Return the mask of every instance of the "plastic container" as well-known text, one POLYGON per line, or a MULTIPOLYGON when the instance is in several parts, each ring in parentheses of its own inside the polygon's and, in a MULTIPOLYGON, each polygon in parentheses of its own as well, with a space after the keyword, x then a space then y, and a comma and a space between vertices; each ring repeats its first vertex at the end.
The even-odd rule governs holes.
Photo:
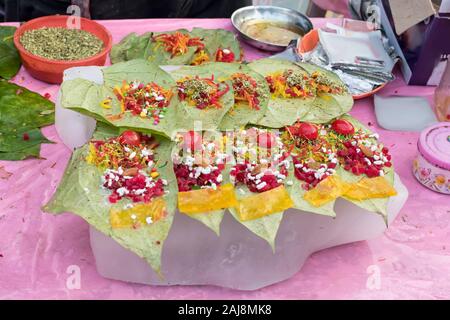
POLYGON ((19 52, 23 64, 26 69, 34 78, 50 83, 60 84, 63 79, 63 71, 69 68, 80 66, 101 66, 105 64, 108 53, 112 46, 112 36, 105 27, 94 21, 80 17, 80 28, 93 34, 103 41, 104 47, 101 52, 93 56, 84 59, 68 61, 52 60, 34 55, 27 51, 20 43, 20 37, 25 31, 45 27, 67 27, 69 18, 72 19, 75 17, 64 15, 56 15, 37 18, 29 21, 18 28, 14 35, 14 43, 19 52))
POLYGON ((450 122, 441 122, 426 129, 421 132, 418 142, 418 154, 413 164, 413 172, 418 181, 429 189, 445 194, 450 194, 450 122))

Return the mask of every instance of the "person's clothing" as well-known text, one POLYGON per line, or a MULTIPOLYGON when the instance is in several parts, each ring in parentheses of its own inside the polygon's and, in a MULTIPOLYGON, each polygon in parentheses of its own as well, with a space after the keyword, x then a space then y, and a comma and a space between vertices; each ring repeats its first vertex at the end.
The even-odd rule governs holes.
POLYGON ((3 6, 6 17, 5 21, 25 21, 42 16, 56 14, 67 14, 67 8, 72 4, 78 5, 82 10, 82 16, 86 16, 94 19, 121 19, 156 18, 229 18, 234 11, 242 6, 251 5, 252 0, 127 0, 60 0, 0 0, 0 13, 3 6))

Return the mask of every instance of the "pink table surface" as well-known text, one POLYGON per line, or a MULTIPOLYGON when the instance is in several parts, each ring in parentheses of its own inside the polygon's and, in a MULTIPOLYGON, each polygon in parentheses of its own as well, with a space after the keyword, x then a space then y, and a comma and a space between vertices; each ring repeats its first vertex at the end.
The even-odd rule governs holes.
MULTIPOLYGON (((132 284, 105 279, 98 275, 89 243, 88 224, 80 218, 71 214, 54 216, 41 212, 40 207, 49 200, 59 182, 71 152, 61 143, 53 125, 42 130, 48 138, 57 143, 43 146, 41 154, 44 159, 13 162, 0 161, 0 217, 0 299, 180 299, 437 299, 450 298, 450 198, 428 190, 416 182, 411 172, 411 164, 416 152, 417 133, 387 131, 377 127, 374 115, 372 98, 356 102, 351 114, 380 134, 382 140, 391 150, 397 171, 410 193, 409 199, 397 218, 383 236, 373 240, 339 246, 313 254, 307 261, 301 271, 289 280, 252 292, 245 292, 206 286, 190 286, 156 287, 132 284), (70 289, 66 285, 69 275, 67 271, 70 265, 79 265, 81 272, 81 289, 70 289), (12 174, 9 178, 5 177, 4 170, 12 174)), ((105 21, 101 22, 111 31, 115 43, 132 31, 159 31, 187 27, 223 28, 233 30, 229 19, 215 20, 161 20, 105 21)), ((408 87, 399 78, 384 89, 383 94, 431 96, 434 89, 423 87, 408 87)), ((42 94, 49 93, 55 98, 58 87, 35 80, 22 69, 14 81, 42 94)), ((246 58, 250 60, 267 54, 244 45, 246 58)), ((314 20, 315 25, 322 25, 325 20, 314 20)))

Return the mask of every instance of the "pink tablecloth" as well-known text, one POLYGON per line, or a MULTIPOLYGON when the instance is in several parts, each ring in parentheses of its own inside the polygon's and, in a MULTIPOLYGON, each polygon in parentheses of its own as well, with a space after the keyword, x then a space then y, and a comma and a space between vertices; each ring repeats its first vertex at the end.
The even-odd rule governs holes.
MULTIPOLYGON (((385 234, 377 239, 345 245, 322 251, 311 256, 299 273, 287 281, 253 292, 242 292, 214 287, 197 286, 157 287, 130 284, 104 279, 97 274, 89 243, 87 223, 80 218, 70 214, 54 216, 41 212, 40 206, 49 200, 61 177, 70 155, 69 151, 60 141, 53 126, 44 129, 44 135, 58 143, 44 146, 41 154, 44 159, 15 162, 0 162, 0 299, 19 298, 46 298, 105 299, 109 298, 184 299, 276 299, 335 298, 339 299, 436 298, 450 298, 450 213, 449 198, 426 189, 417 183, 411 173, 411 165, 416 149, 417 133, 385 131, 376 126, 371 98, 356 103, 351 113, 380 134, 382 140, 391 149, 397 170, 410 193, 410 198, 396 220, 385 234), (81 271, 81 289, 75 289, 66 285, 72 265, 79 266, 81 271), (4 170, 13 174, 7 179, 4 170)), ((231 28, 230 20, 136 20, 132 21, 106 21, 102 23, 112 32, 115 43, 130 31, 161 31, 182 27, 231 28)), ((33 79, 22 69, 14 81, 40 93, 50 93, 54 98, 59 88, 33 79)), ((406 87, 400 79, 385 88, 384 93, 431 96, 432 88, 406 87)), ((246 58, 250 60, 267 54, 245 46, 246 58)), ((324 20, 315 20, 315 24, 322 24, 324 20)))

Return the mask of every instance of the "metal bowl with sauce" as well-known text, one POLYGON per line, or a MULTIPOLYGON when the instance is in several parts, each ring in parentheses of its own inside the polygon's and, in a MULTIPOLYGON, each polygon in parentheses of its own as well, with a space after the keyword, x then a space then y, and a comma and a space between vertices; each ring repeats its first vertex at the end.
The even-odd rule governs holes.
POLYGON ((231 17, 232 24, 236 29, 243 40, 252 45, 263 50, 274 51, 280 51, 285 50, 291 40, 299 38, 314 28, 311 22, 305 15, 291 9, 273 6, 248 6, 239 9, 234 12, 231 17))

